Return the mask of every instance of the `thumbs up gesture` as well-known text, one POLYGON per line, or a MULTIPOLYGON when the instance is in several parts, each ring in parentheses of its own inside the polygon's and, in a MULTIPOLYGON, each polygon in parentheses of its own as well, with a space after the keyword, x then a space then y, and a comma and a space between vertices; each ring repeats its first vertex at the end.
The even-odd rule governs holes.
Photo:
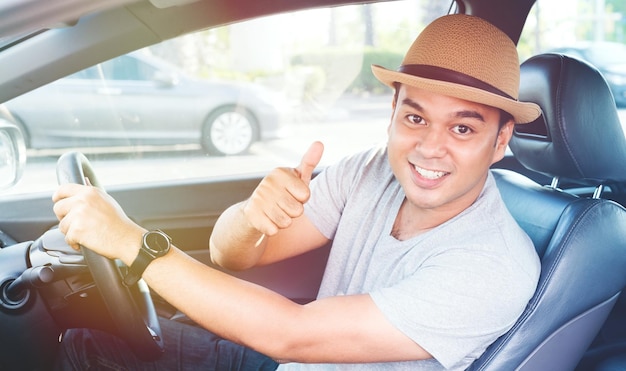
POLYGON ((245 204, 243 211, 249 223, 260 232, 268 236, 275 235, 281 229, 289 227, 294 219, 302 215, 304 211, 304 205, 308 200, 310 196, 309 184, 314 170, 321 160, 324 149, 322 142, 314 142, 303 156, 299 165, 295 168, 276 168, 262 180, 245 204))

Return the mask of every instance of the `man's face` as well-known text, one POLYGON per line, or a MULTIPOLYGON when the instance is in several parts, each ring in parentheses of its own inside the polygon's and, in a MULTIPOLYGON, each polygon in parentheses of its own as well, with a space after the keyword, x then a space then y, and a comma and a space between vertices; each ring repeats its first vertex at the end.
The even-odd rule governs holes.
POLYGON ((490 165, 502 158, 512 133, 513 125, 512 120, 499 131, 500 110, 492 107, 434 93, 414 87, 400 85, 388 131, 388 146, 389 160, 394 173, 405 191, 410 206, 422 210, 442 212, 452 217, 471 205, 482 191, 490 165))

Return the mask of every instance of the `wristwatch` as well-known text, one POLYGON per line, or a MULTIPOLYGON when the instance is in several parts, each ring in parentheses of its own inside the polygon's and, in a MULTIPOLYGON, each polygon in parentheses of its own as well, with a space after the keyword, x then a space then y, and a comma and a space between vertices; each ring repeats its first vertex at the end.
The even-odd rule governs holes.
POLYGON ((167 254, 171 247, 171 238, 161 230, 152 230, 144 234, 142 240, 142 245, 136 258, 129 268, 127 273, 123 280, 124 284, 128 286, 134 285, 138 281, 149 264, 154 260, 167 254))

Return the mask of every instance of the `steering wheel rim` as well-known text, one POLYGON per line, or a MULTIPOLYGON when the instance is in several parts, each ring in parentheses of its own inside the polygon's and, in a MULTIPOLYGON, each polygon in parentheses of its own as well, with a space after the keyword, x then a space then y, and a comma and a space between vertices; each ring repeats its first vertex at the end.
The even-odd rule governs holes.
MULTIPOLYGON (((164 343, 155 308, 150 295, 148 285, 142 280, 138 280, 136 288, 130 288, 124 285, 117 263, 81 245, 81 250, 96 285, 101 295, 118 333, 127 343, 136 356, 147 361, 156 360, 164 351, 164 343), (132 296, 131 289, 137 289, 140 297, 135 301, 136 296, 132 296)), ((57 179, 59 184, 73 183, 87 185, 86 178, 88 178, 92 186, 101 187, 87 158, 81 152, 70 152, 62 155, 57 162, 57 179)))

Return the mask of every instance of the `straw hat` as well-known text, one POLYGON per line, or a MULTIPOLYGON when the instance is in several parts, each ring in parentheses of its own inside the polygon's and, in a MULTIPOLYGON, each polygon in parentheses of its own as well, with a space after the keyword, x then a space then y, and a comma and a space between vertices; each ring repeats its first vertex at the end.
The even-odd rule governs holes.
POLYGON ((534 121, 541 113, 539 106, 533 103, 518 101, 520 73, 519 61, 516 47, 510 38, 495 26, 477 17, 459 14, 454 14, 438 18, 425 28, 410 47, 400 67, 395 71, 376 65, 372 65, 372 70, 375 76, 386 85, 393 87, 394 82, 410 85, 437 93, 499 108, 511 114, 516 123, 526 123, 534 121))

